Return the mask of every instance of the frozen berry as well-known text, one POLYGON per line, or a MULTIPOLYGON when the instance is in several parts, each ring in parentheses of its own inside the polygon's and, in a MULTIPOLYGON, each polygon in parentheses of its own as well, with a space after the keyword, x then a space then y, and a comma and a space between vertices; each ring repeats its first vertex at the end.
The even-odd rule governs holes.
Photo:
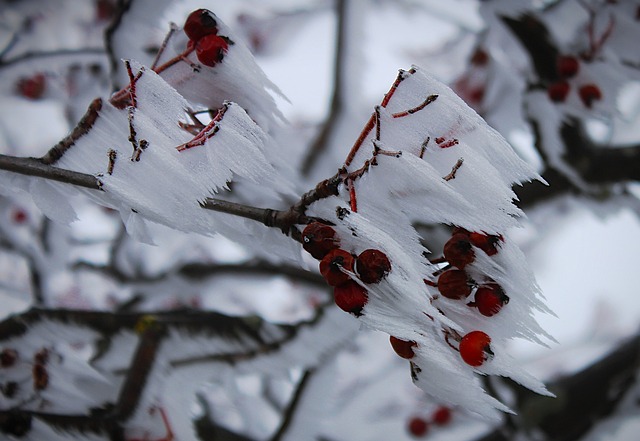
POLYGON ((418 344, 414 341, 407 341, 399 339, 393 336, 390 336, 390 342, 392 347, 398 356, 405 359, 411 359, 415 356, 413 349, 418 344))
POLYGON ((228 49, 229 44, 227 39, 223 37, 214 34, 210 34, 203 37, 197 41, 195 47, 197 58, 203 64, 212 67, 219 63, 223 60, 224 56, 228 49))
POLYGON ((19 79, 16 85, 16 89, 19 94, 24 97, 29 99, 36 100, 42 98, 46 89, 46 76, 42 73, 38 73, 32 76, 19 79))
POLYGON ((187 18, 184 25, 184 31, 190 40, 197 41, 206 35, 215 34, 218 32, 217 23, 215 16, 212 12, 206 9, 199 9, 192 12, 187 18))
POLYGON ((448 424, 452 417, 452 413, 450 408, 445 406, 439 406, 434 412, 432 416, 432 420, 434 424, 442 426, 448 424))
POLYGON ((8 348, 4 348, 0 353, 0 366, 3 368, 7 368, 13 366, 18 358, 18 352, 14 349, 8 348))
POLYGON ((43 364, 34 364, 32 368, 33 386, 35 390, 43 390, 47 388, 49 383, 49 375, 46 368, 43 364))
POLYGON ((339 247, 340 243, 335 231, 331 226, 317 222, 312 222, 305 227, 302 233, 302 238, 303 248, 312 255, 315 259, 321 259, 330 251, 339 247))
POLYGON ((573 56, 567 55, 563 55, 558 57, 556 64, 557 71, 559 75, 563 78, 570 78, 574 76, 578 73, 579 67, 579 62, 577 58, 573 56))
POLYGON ((480 66, 484 66, 488 63, 489 59, 489 55, 485 50, 481 48, 477 48, 474 52, 470 60, 473 65, 480 66))
POLYGON ((116 11, 116 3, 112 0, 96 0, 96 19, 103 21, 107 21, 111 19, 114 15, 116 11))
POLYGON ((357 257, 355 267, 359 277, 364 283, 378 283, 391 271, 391 265, 389 259, 383 252, 375 249, 368 249, 364 251, 357 257))
POLYGON ((475 301, 469 305, 477 307, 479 311, 482 315, 490 317, 498 313, 502 308, 505 305, 509 302, 509 298, 498 284, 493 283, 485 285, 478 288, 475 295, 475 301))
POLYGON ((345 311, 358 316, 362 315, 362 310, 368 301, 368 295, 366 289, 361 286, 357 283, 353 281, 349 281, 334 288, 334 300, 338 307, 345 311))
POLYGON ((466 297, 471 293, 472 287, 468 276, 465 271, 456 269, 451 269, 444 272, 439 276, 437 284, 438 289, 443 296, 452 299, 460 299, 466 297))
POLYGON ((460 355, 465 362, 470 365, 476 367, 481 365, 493 355, 490 345, 491 339, 487 334, 481 331, 472 331, 464 336, 461 340, 459 346, 460 355))
POLYGON ((570 86, 568 82, 564 81, 561 81, 551 84, 547 87, 547 93, 552 102, 564 102, 568 95, 570 90, 570 86))
POLYGON ((580 98, 583 103, 587 108, 591 108, 594 101, 602 99, 602 94, 601 90, 597 85, 593 84, 588 84, 580 87, 579 90, 579 94, 580 98))
POLYGON ((477 232, 469 233, 469 239, 471 244, 483 250, 486 254, 490 256, 495 255, 498 251, 498 246, 501 240, 503 240, 501 236, 495 235, 491 235, 477 232))
POLYGON ((429 427, 429 423, 425 419, 421 417, 414 417, 409 420, 408 424, 407 429, 410 434, 415 437, 422 437, 426 435, 428 431, 429 427))
POLYGON ((11 214, 11 218, 14 223, 19 224, 23 224, 27 222, 28 218, 26 211, 20 208, 15 208, 11 214))
POLYGON ((19 384, 15 381, 9 381, 5 384, 1 384, 0 386, 0 390, 4 396, 10 399, 14 397, 16 393, 19 389, 19 384))
POLYGON ((443 248, 444 257, 450 264, 460 269, 464 269, 465 266, 473 262, 475 258, 475 254, 472 248, 468 235, 461 233, 457 233, 452 236, 445 244, 443 248))
POLYGON ((327 254, 321 261, 319 265, 321 275, 325 278, 326 282, 331 286, 338 286, 350 280, 349 275, 341 271, 341 268, 352 272, 354 264, 354 257, 348 252, 341 249, 334 249, 327 254))

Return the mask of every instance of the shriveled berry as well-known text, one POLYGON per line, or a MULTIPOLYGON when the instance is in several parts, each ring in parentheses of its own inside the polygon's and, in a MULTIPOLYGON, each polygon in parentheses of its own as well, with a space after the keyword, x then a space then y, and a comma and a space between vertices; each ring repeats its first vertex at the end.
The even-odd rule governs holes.
POLYGON ((465 271, 457 269, 451 269, 444 272, 439 276, 437 284, 438 289, 443 296, 452 299, 459 299, 464 298, 470 295, 472 288, 469 278, 465 271))
POLYGON ((434 424, 442 426, 447 424, 451 421, 452 415, 451 408, 444 406, 439 406, 434 412, 432 416, 432 420, 434 424))
POLYGON ((305 227, 302 233, 302 238, 303 248, 312 255, 315 259, 321 259, 330 251, 339 247, 340 243, 335 231, 331 226, 318 222, 312 222, 305 227))
POLYGON ((428 431, 429 427, 429 423, 424 418, 420 417, 413 417, 408 421, 407 429, 410 434, 415 437, 422 437, 426 435, 428 431))
POLYGON ((206 35, 217 34, 218 30, 217 23, 215 16, 212 12, 206 9, 198 9, 189 14, 186 20, 183 28, 185 33, 189 38, 190 40, 197 41, 206 35))
POLYGON ((465 266, 471 263, 475 260, 475 254, 472 248, 468 235, 461 233, 453 235, 445 244, 443 248, 444 257, 450 264, 460 269, 464 269, 465 266))
POLYGON ((14 365, 18 358, 18 353, 15 349, 9 348, 4 348, 0 353, 0 366, 3 368, 8 368, 14 365))
POLYGON ((498 246, 501 240, 503 240, 501 236, 495 235, 491 235, 478 232, 469 233, 469 239, 471 244, 483 250, 486 254, 490 256, 495 255, 498 251, 498 246))
POLYGON ((547 88, 547 93, 549 98, 554 102, 564 102, 568 96, 570 89, 570 84, 566 81, 560 81, 555 83, 550 84, 547 88))
POLYGON ((481 331, 472 331, 464 336, 461 340, 459 346, 460 355, 465 362, 470 365, 476 367, 480 366, 491 357, 494 356, 490 346, 491 338, 485 333, 481 331))
POLYGON ((492 283, 491 284, 480 286, 476 292, 475 297, 475 301, 470 305, 477 307, 479 311, 482 315, 490 317, 498 313, 502 308, 505 305, 509 302, 509 298, 498 284, 492 283))
POLYGON ((417 343, 414 341, 407 341, 397 338, 393 336, 390 336, 390 343, 396 354, 402 358, 407 359, 412 359, 415 354, 413 348, 417 346, 417 343))
POLYGON ((33 100, 37 100, 43 97, 46 87, 46 76, 42 73, 38 73, 32 76, 19 79, 16 85, 16 89, 19 94, 24 97, 33 100))
POLYGON ((569 55, 562 55, 557 58, 556 66, 558 74, 563 78, 570 78, 574 76, 578 73, 579 69, 579 62, 577 58, 573 56, 569 55))
POLYGON ((579 94, 580 98, 583 103, 587 108, 591 108, 594 101, 602 99, 602 94, 601 90, 597 85, 593 84, 587 84, 579 87, 579 94))
POLYGON ((320 262, 319 266, 320 272, 330 286, 338 286, 350 280, 349 275, 341 271, 341 268, 353 272, 354 262, 354 257, 348 252, 341 249, 334 249, 327 254, 320 262))
POLYGON ((368 300, 367 290, 354 281, 349 281, 334 288, 334 298, 335 302, 341 309, 358 317, 362 315, 362 311, 368 300))
POLYGON ((365 283, 378 283, 391 271, 391 264, 385 253, 375 249, 368 249, 364 251, 357 257, 355 267, 359 278, 365 283))
POLYGON ((228 49, 229 44, 227 39, 223 37, 214 34, 210 34, 203 37, 196 42, 195 49, 198 60, 203 64, 212 67, 219 63, 223 60, 224 56, 228 49))

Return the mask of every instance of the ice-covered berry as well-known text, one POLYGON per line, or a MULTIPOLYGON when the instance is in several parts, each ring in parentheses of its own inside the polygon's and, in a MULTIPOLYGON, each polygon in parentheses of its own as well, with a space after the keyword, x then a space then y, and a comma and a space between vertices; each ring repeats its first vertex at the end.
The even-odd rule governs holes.
POLYGON ((320 262, 319 266, 320 272, 330 286, 338 286, 350 280, 349 275, 341 271, 341 268, 352 272, 354 265, 354 257, 348 252, 341 249, 334 249, 327 254, 320 262))
POLYGON ((215 16, 212 12, 206 9, 199 9, 192 12, 187 18, 184 25, 184 31, 190 40, 197 41, 207 35, 217 34, 218 30, 217 23, 215 16))
POLYGON ((502 308, 505 305, 509 302, 509 298, 498 284, 492 283, 486 285, 480 286, 476 292, 474 302, 470 305, 477 307, 479 311, 482 315, 490 317, 498 313, 502 308))
POLYGON ((461 299, 470 295, 472 288, 469 278, 465 271, 457 269, 451 269, 442 273, 438 278, 437 287, 441 294, 445 297, 452 299, 461 299))
POLYGON ((416 416, 411 418, 408 423, 407 429, 410 434, 415 437, 424 437, 427 433, 429 428, 429 424, 427 420, 421 417, 416 416))
POLYGON ((407 359, 412 359, 415 354, 413 348, 417 346, 417 343, 414 341, 407 341, 397 338, 393 336, 390 336, 390 343, 392 347, 396 354, 402 358, 407 359))
POLYGON ((24 77, 18 80, 16 84, 16 89, 19 94, 24 97, 33 100, 37 100, 43 97, 46 87, 46 76, 42 73, 38 73, 28 77, 24 77))
POLYGON ((369 284, 378 283, 391 271, 391 264, 385 253, 375 249, 368 249, 364 251, 357 257, 355 266, 357 274, 362 281, 369 284))
POLYGON ((502 240, 502 236, 494 235, 487 234, 478 232, 469 233, 469 239, 472 245, 476 246, 485 252, 489 256, 495 255, 498 251, 498 246, 502 240))
POLYGON ((560 77, 565 78, 570 78, 574 76, 578 73, 580 65, 578 60, 576 57, 569 55, 562 55, 557 58, 556 67, 558 73, 560 77))
POLYGON ((440 406, 433 412, 431 420, 434 424, 442 426, 448 424, 451 420, 452 416, 452 412, 450 408, 445 406, 440 406))
POLYGON ((367 290, 354 281, 349 281, 334 288, 334 300, 338 307, 345 311, 358 316, 362 315, 362 311, 368 300, 367 290))
POLYGON ((330 251, 339 247, 340 243, 335 231, 331 226, 318 222, 312 222, 305 227, 302 233, 302 240, 303 248, 312 255, 315 259, 321 259, 330 251))
POLYGON ((570 84, 566 81, 561 81, 550 84, 547 88, 547 94, 551 101, 556 102, 564 102, 568 96, 570 89, 570 84))
POLYGON ((14 365, 18 358, 18 353, 15 349, 9 348, 4 348, 0 353, 0 367, 4 368, 8 368, 14 365))
POLYGON ((461 340, 459 346, 460 354, 464 362, 472 366, 477 367, 482 365, 486 361, 493 356, 493 353, 490 346, 491 338, 485 333, 481 331, 472 331, 464 336, 461 340))
POLYGON ((601 100, 602 98, 602 91, 597 85, 593 84, 587 84, 580 87, 578 92, 581 100, 587 108, 591 108, 594 101, 601 100))
POLYGON ((469 236, 463 233, 457 233, 452 236, 445 244, 443 248, 444 257, 450 264, 460 269, 464 269, 465 266, 471 263, 475 260, 475 254, 472 248, 469 236))
POLYGON ((212 67, 219 63, 223 60, 225 54, 228 50, 228 41, 226 38, 213 34, 206 35, 198 40, 195 45, 195 49, 198 60, 204 65, 212 67))

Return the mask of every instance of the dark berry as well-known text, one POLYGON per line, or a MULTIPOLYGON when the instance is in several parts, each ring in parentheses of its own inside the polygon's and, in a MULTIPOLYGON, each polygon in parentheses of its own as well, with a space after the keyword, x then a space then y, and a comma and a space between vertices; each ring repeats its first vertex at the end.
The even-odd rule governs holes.
POLYGON ((206 9, 199 9, 192 12, 187 18, 184 25, 184 31, 190 40, 197 41, 206 35, 217 34, 218 30, 215 15, 210 11, 206 9))
POLYGON ((405 359, 411 359, 415 356, 413 348, 417 346, 417 343, 414 341, 407 341, 399 339, 393 336, 390 336, 390 343, 392 347, 398 356, 405 359))
POLYGON ((219 63, 223 60, 224 56, 228 49, 229 44, 227 39, 214 34, 210 34, 203 37, 196 42, 195 49, 198 60, 203 64, 212 67, 219 63))
POLYGON ((407 429, 410 434, 415 437, 422 437, 426 435, 428 431, 429 427, 429 423, 423 418, 419 417, 413 417, 408 421, 407 429))
POLYGON ((452 413, 450 408, 445 406, 439 406, 435 411, 432 416, 432 420, 434 424, 442 426, 448 424, 452 417, 452 413))
POLYGON ((459 346, 460 355, 465 362, 470 365, 476 367, 480 366, 493 355, 490 345, 491 339, 487 334, 481 331, 472 331, 464 336, 461 340, 459 346))
POLYGON ((19 79, 16 85, 16 89, 19 94, 24 97, 29 99, 36 100, 42 98, 46 89, 46 79, 45 75, 41 73, 38 73, 30 77, 27 77, 19 79))
POLYGON ((362 281, 369 284, 378 283, 391 271, 391 265, 389 259, 383 252, 375 249, 368 249, 364 251, 357 257, 355 266, 357 274, 362 281))
POLYGON ((570 90, 570 86, 568 82, 564 81, 561 81, 551 84, 547 87, 547 93, 552 102, 564 102, 568 95, 570 90))
POLYGON ((321 275, 325 278, 326 282, 331 286, 335 286, 340 285, 350 280, 349 275, 341 271, 341 268, 352 272, 354 265, 354 257, 348 252, 341 249, 334 249, 327 254, 320 262, 319 266, 321 275))
POLYGON ((481 314, 488 317, 495 315, 509 302, 509 298, 506 295, 501 287, 498 284, 492 283, 491 284, 480 286, 476 292, 475 297, 475 301, 470 305, 477 307, 481 314))
POLYGON ((602 94, 601 90, 597 85, 593 84, 588 84, 580 87, 579 90, 579 94, 580 98, 583 103, 587 108, 591 108, 594 101, 602 99, 602 94))
POLYGON ((305 227, 302 233, 302 238, 303 248, 312 255, 315 259, 321 259, 330 251, 339 247, 340 243, 335 231, 331 226, 317 222, 312 222, 305 227))
POLYGON ((473 65, 480 66, 484 66, 488 63, 489 59, 489 55, 485 50, 481 48, 477 48, 474 52, 471 58, 471 62, 473 65))
POLYGON ((114 15, 116 11, 116 3, 112 0, 96 0, 96 19, 103 21, 107 21, 111 19, 114 15))
POLYGON ((460 269, 464 269, 465 266, 471 263, 475 260, 475 254, 472 248, 468 235, 461 233, 453 235, 445 244, 443 248, 444 257, 450 264, 460 269))
POLYGON ((0 385, 0 390, 4 396, 10 399, 13 398, 18 391, 19 389, 19 384, 15 381, 9 381, 5 384, 0 385))
POLYGON ((367 290, 354 281, 349 281, 334 288, 334 300, 338 307, 345 311, 358 316, 362 315, 362 311, 368 300, 367 290))
POLYGON ((45 366, 37 363, 33 365, 32 371, 33 381, 33 386, 35 390, 43 390, 47 388, 49 383, 49 375, 45 366))
POLYGON ((579 62, 577 58, 573 56, 567 55, 563 55, 558 57, 556 64, 557 71, 559 75, 563 78, 570 78, 574 76, 578 73, 579 69, 579 62))
POLYGON ((486 254, 490 256, 495 255, 498 251, 498 246, 501 240, 503 240, 501 236, 495 235, 491 235, 477 232, 469 233, 469 239, 471 244, 483 250, 486 254))
POLYGON ((457 269, 451 269, 444 272, 439 276, 437 284, 438 289, 443 296, 452 299, 459 299, 467 297, 471 293, 472 287, 468 276, 465 271, 457 269))
POLYGON ((14 349, 8 348, 4 348, 0 353, 0 366, 3 368, 8 368, 14 365, 18 358, 18 352, 14 349))

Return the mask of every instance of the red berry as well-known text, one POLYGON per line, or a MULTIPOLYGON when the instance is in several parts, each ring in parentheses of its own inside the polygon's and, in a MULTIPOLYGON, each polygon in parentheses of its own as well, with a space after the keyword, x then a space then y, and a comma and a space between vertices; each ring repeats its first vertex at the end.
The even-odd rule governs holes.
POLYGON ((213 34, 206 35, 197 41, 195 47, 197 58, 203 64, 212 67, 219 63, 223 60, 224 56, 228 49, 228 41, 226 38, 213 34))
POLYGON ((429 427, 429 423, 423 418, 419 417, 414 417, 409 420, 407 428, 408 432, 412 435, 416 437, 421 437, 426 435, 428 431, 429 427))
POLYGON ((43 390, 47 388, 49 383, 49 375, 46 368, 43 364, 34 364, 32 368, 33 386, 35 390, 43 390))
POLYGON ((192 12, 187 18, 184 25, 184 31, 190 40, 197 41, 206 35, 215 34, 218 32, 217 23, 215 16, 212 12, 206 9, 199 9, 192 12))
POLYGON ((392 347, 398 356, 405 359, 411 359, 415 356, 413 349, 418 344, 414 341, 407 341, 399 339, 393 336, 390 336, 390 342, 392 347))
POLYGON ((457 269, 451 269, 444 272, 439 276, 437 284, 438 289, 443 296, 452 299, 460 299, 468 296, 471 292, 472 288, 468 277, 465 271, 457 269))
POLYGON ((583 103, 587 108, 591 108, 594 101, 602 99, 602 94, 601 90, 597 85, 593 84, 589 84, 579 87, 579 96, 583 103))
POLYGON ((22 96, 29 99, 35 100, 39 99, 43 96, 46 89, 46 76, 42 73, 38 73, 30 77, 21 78, 17 83, 16 88, 17 92, 22 96))
POLYGON ((362 315, 362 310, 368 301, 367 290, 354 281, 349 281, 334 288, 334 300, 338 307, 345 311, 358 316, 362 315))
POLYGON ((116 11, 116 7, 115 3, 111 0, 96 0, 96 16, 98 20, 107 21, 112 18, 116 11))
POLYGON ((554 102, 564 102, 568 95, 570 90, 570 86, 568 82, 564 81, 561 81, 551 84, 547 87, 547 93, 550 99, 554 102))
POLYGON ((509 298, 498 284, 493 283, 479 287, 475 295, 475 301, 470 306, 476 306, 481 314, 489 317, 495 315, 501 310, 501 308, 509 302, 509 298))
POLYGON ((483 250, 486 254, 490 256, 495 255, 498 251, 498 244, 503 238, 497 235, 490 235, 482 233, 477 232, 469 233, 469 239, 471 244, 483 250))
POLYGON ((312 222, 305 227, 302 233, 302 238, 303 248, 312 255, 315 259, 321 259, 330 251, 339 247, 340 242, 336 235, 335 230, 330 226, 317 222, 312 222))
POLYGON ((461 340, 459 346, 460 355, 465 362, 470 365, 476 367, 481 365, 493 355, 493 353, 490 347, 491 338, 485 333, 481 331, 472 331, 464 336, 461 340))
POLYGON ((17 224, 23 224, 28 221, 28 217, 27 212, 20 208, 17 208, 12 211, 11 217, 12 221, 17 224))
POLYGON ((353 271, 354 261, 354 257, 349 253, 341 249, 334 249, 327 254, 320 262, 319 266, 321 275, 322 275, 330 286, 338 286, 350 280, 349 275, 341 271, 341 267, 349 271, 353 271))
POLYGON ((558 57, 556 64, 557 71, 559 75, 563 78, 570 78, 574 76, 578 73, 579 67, 579 62, 577 58, 573 56, 567 55, 563 55, 558 57))
POLYGON ((452 417, 451 409, 445 406, 440 406, 435 411, 432 416, 432 421, 437 425, 445 425, 449 423, 452 417))
POLYGON ((368 249, 364 251, 357 257, 355 267, 359 277, 364 283, 378 283, 391 271, 391 265, 389 259, 383 252, 373 249, 368 249))
POLYGON ((13 366, 18 358, 18 352, 14 349, 8 348, 4 348, 0 353, 0 366, 3 368, 7 368, 13 366))
POLYGON ((489 59, 489 55, 485 50, 481 48, 477 48, 473 54, 470 61, 473 65, 480 66, 484 66, 488 63, 489 59))
POLYGON ((445 244, 443 248, 444 257, 449 263, 458 268, 463 269, 468 264, 472 263, 475 258, 475 254, 472 248, 468 235, 461 233, 453 235, 445 244))

